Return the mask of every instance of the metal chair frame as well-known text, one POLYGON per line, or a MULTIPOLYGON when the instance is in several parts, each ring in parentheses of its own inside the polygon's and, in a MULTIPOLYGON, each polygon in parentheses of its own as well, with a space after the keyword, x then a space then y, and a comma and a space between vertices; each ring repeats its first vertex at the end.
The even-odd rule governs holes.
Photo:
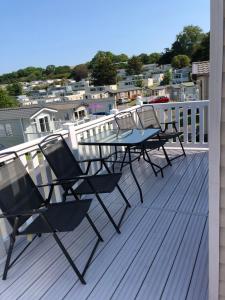
POLYGON ((162 139, 167 141, 171 139, 178 138, 181 148, 182 152, 183 153, 172 158, 169 158, 170 162, 175 159, 182 156, 186 156, 186 155, 180 136, 183 135, 183 132, 179 132, 176 125, 178 123, 175 121, 173 121, 161 123, 159 121, 153 105, 149 104, 146 104, 136 109, 136 112, 139 119, 140 124, 143 129, 148 128, 159 128, 161 132, 159 134, 157 137, 158 139, 162 140, 162 139), (145 109, 150 109, 149 112, 150 110, 153 114, 152 115, 154 120, 154 124, 145 125, 142 118, 143 110, 145 109), (169 126, 170 125, 172 125, 173 130, 172 137, 171 136, 171 132, 168 132, 169 126), (166 128, 162 129, 162 125, 166 126, 164 127, 166 128))
POLYGON ((125 203, 125 208, 119 220, 117 225, 100 196, 98 191, 94 185, 92 184, 91 180, 96 178, 102 175, 98 175, 99 170, 93 175, 88 175, 91 163, 94 162, 99 161, 101 164, 100 170, 105 165, 107 172, 112 175, 117 174, 123 175, 120 173, 112 173, 109 169, 104 162, 104 158, 99 158, 77 161, 66 142, 61 134, 53 134, 43 139, 39 146, 40 149, 57 178, 57 183, 63 188, 64 192, 63 196, 65 201, 67 197, 72 195, 75 199, 75 200, 80 201, 79 195, 85 195, 85 193, 80 194, 76 191, 77 187, 73 189, 73 185, 68 188, 65 188, 65 184, 71 183, 75 183, 75 181, 83 180, 87 183, 91 190, 91 194, 94 194, 99 202, 110 221, 118 233, 120 233, 120 227, 123 219, 125 215, 127 209, 131 207, 129 202, 123 192, 118 183, 115 184, 114 189, 116 186, 125 203), (50 143, 59 141, 60 139, 65 147, 67 153, 70 157, 74 164, 78 169, 80 174, 71 178, 60 178, 56 167, 57 161, 54 165, 49 159, 47 154, 46 156, 45 147, 50 145, 50 143), (79 164, 87 161, 88 165, 86 170, 84 173, 79 164))
MULTIPOLYGON (((131 149, 135 150, 131 153, 138 154, 139 156, 139 160, 142 155, 144 160, 150 164, 155 175, 156 177, 159 171, 164 178, 163 169, 169 165, 171 165, 171 162, 166 151, 164 147, 164 143, 162 139, 160 141, 157 137, 158 141, 147 141, 140 146, 140 147, 135 146, 131 149), (164 154, 166 159, 167 163, 166 165, 162 167, 152 162, 149 153, 147 152, 156 149, 160 149, 158 148, 162 148, 164 154)), ((118 127, 118 131, 123 130, 131 130, 138 127, 133 117, 131 112, 121 112, 115 115, 115 121, 118 127), (120 124, 121 119, 124 123, 121 128, 121 122, 120 124), (127 128, 126 124, 128 124, 127 128)), ((128 153, 127 149, 125 149, 125 150, 121 165, 121 171, 126 161, 126 157, 128 153)))
MULTIPOLYGON (((51 234, 63 253, 69 263, 78 277, 82 284, 86 284, 84 276, 90 264, 99 243, 103 240, 100 234, 87 212, 82 216, 82 219, 77 226, 75 225, 74 229, 80 224, 85 217, 94 231, 97 236, 97 240, 85 265, 83 271, 79 271, 57 234, 57 229, 51 224, 46 215, 49 212, 55 208, 60 203, 54 203, 54 206, 50 203, 54 187, 59 183, 51 183, 50 185, 51 187, 47 199, 43 198, 38 189, 38 187, 43 187, 44 185, 36 186, 22 164, 18 156, 15 152, 7 152, 0 156, 1 157, 10 155, 10 160, 11 165, 15 161, 20 164, 20 168, 24 169, 26 176, 23 180, 32 185, 33 191, 38 194, 38 198, 42 199, 38 208, 34 204, 34 208, 30 210, 25 209, 21 211, 17 210, 12 212, 5 210, 4 206, 1 202, 1 190, 0 193, 0 207, 2 211, 0 218, 7 219, 12 226, 12 231, 10 235, 10 243, 8 251, 3 274, 2 279, 6 281, 7 275, 9 270, 36 238, 47 232, 51 234), (16 257, 11 263, 11 258, 15 242, 17 236, 21 235, 25 235, 29 234, 29 227, 35 221, 32 221, 28 226, 28 231, 19 231, 20 227, 25 224, 26 220, 30 217, 36 215, 40 218, 47 228, 44 232, 39 227, 35 233, 32 229, 32 234, 35 234, 34 238, 28 243, 16 257), (11 158, 11 155, 14 155, 14 158, 11 158), (25 218, 25 223, 22 219, 25 218)), ((26 200, 20 199, 23 200, 22 206, 24 206, 25 201, 29 201, 29 205, 33 206, 32 205, 32 198, 28 197, 26 200)), ((0 172, 2 167, 4 168, 7 163, 7 159, 4 163, 1 163, 0 172)), ((66 203, 64 205, 76 205, 75 201, 74 202, 66 203)), ((60 209, 63 215, 63 206, 60 209)), ((86 200, 86 203, 92 201, 90 200, 86 200)))

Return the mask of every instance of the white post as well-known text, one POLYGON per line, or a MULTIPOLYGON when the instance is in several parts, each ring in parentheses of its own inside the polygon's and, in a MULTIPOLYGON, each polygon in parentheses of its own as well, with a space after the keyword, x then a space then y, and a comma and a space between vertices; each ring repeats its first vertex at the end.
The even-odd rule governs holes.
POLYGON ((110 114, 114 114, 114 115, 118 113, 120 111, 117 109, 111 109, 110 112, 110 114))
MULTIPOLYGON (((224 66, 224 0, 211 0, 211 18, 210 41, 210 82, 209 93, 210 91, 209 114, 209 296, 208 294, 209 300, 221 299, 224 297, 220 296, 220 233, 222 238, 223 233, 220 230, 220 213, 221 205, 220 201, 222 193, 221 194, 223 183, 223 174, 221 170, 222 163, 220 159, 221 154, 224 155, 223 138, 223 123, 222 104, 224 101, 223 70, 224 66)), ((221 287, 223 283, 221 280, 221 287)))
POLYGON ((5 260, 6 256, 6 250, 3 238, 3 233, 1 229, 1 227, 4 227, 2 226, 6 227, 4 226, 3 222, 3 218, 0 223, 0 263, 5 260))
POLYGON ((64 129, 67 130, 68 130, 68 142, 69 146, 71 149, 72 150, 77 150, 78 148, 77 135, 76 137, 75 124, 73 123, 64 123, 63 126, 64 129))
POLYGON ((141 96, 137 96, 136 101, 136 105, 141 105, 139 106, 143 105, 143 101, 141 96))

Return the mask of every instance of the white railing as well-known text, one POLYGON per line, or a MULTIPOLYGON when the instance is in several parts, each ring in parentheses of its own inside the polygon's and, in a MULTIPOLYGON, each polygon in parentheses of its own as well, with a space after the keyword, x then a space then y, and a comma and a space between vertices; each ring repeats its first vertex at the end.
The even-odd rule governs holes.
MULTIPOLYGON (((208 122, 208 107, 209 101, 196 101, 192 102, 154 104, 160 122, 170 121, 173 120, 177 121, 177 129, 184 132, 183 141, 185 147, 206 148, 208 147, 208 132, 207 128, 208 122)), ((91 146, 92 147, 79 146, 78 144, 81 139, 98 134, 115 127, 114 115, 110 115, 76 126, 72 123, 63 124, 65 129, 57 132, 57 133, 61 133, 78 159, 83 159, 91 157, 96 157, 99 155, 97 147, 91 146)), ((46 183, 55 178, 53 173, 48 166, 46 161, 39 151, 38 144, 43 138, 39 138, 7 149, 0 152, 0 154, 11 151, 15 151, 18 155, 29 173, 36 184, 46 183)), ((10 229, 6 222, 0 219, 0 229, 1 233, 0 244, 0 258, 5 255, 4 244, 7 243, 7 239, 10 229)), ((61 201, 61 193, 60 188, 56 188, 53 195, 53 200, 57 201, 61 201)), ((125 110, 127 111, 131 111, 136 121, 139 122, 135 111, 138 106, 133 107, 125 110)), ((112 149, 109 147, 103 147, 103 155, 110 153, 112 149)), ((176 147, 178 142, 172 141, 166 145, 172 147, 176 147)), ((48 192, 48 188, 46 188, 42 191, 44 196, 47 196, 48 192)), ((95 171, 98 167, 95 163, 92 167, 91 171, 95 171)), ((1 157, 0 162, 5 161, 1 157)))
MULTIPOLYGON (((177 122, 177 130, 183 132, 183 139, 184 147, 192 148, 208 148, 208 109, 209 103, 208 99, 203 101, 179 102, 159 104, 154 104, 160 122, 171 121, 173 120, 177 122)), ((175 146, 178 142, 170 141, 171 146, 175 146)))

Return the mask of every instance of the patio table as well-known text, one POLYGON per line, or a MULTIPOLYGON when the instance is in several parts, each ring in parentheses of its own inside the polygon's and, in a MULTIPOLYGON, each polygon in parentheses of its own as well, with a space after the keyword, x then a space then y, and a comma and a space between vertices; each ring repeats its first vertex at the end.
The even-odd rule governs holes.
MULTIPOLYGON (((133 170, 132 162, 141 156, 136 157, 132 159, 131 152, 131 148, 137 146, 141 148, 144 142, 157 135, 160 131, 160 129, 149 128, 151 129, 141 129, 123 130, 117 131, 119 130, 109 130, 87 138, 79 141, 79 145, 98 146, 99 150, 100 157, 103 158, 102 153, 102 146, 113 146, 117 149, 116 147, 121 146, 126 147, 128 155, 128 162, 125 162, 129 165, 131 173, 138 188, 140 195, 141 202, 143 202, 143 196, 141 188, 136 176, 133 170)), ((117 161, 117 155, 118 151, 116 149, 116 152, 112 153, 102 160, 102 163, 108 172, 111 172, 107 164, 109 162, 113 162, 113 168, 115 163, 125 163, 120 161, 117 161), (109 157, 116 154, 116 160, 109 160, 109 157)), ((143 152, 145 150, 150 163, 150 159, 143 145, 143 152)), ((159 166, 151 162, 151 163, 157 167, 159 166)))

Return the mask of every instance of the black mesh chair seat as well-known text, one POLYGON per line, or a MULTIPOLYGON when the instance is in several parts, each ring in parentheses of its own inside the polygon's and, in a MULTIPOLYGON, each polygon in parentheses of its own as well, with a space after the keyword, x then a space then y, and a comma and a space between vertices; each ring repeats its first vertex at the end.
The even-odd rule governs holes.
POLYGON ((95 190, 94 192, 93 190, 87 181, 83 181, 74 191, 78 194, 94 194, 95 192, 100 193, 110 193, 114 190, 115 186, 119 181, 122 175, 122 173, 116 173, 112 174, 109 174, 99 175, 89 179, 90 183, 94 186, 95 190))
POLYGON ((159 135, 159 137, 166 140, 179 137, 179 136, 183 135, 183 132, 161 132, 159 135))
MULTIPOLYGON (((81 201, 51 204, 49 207, 51 209, 45 210, 44 214, 48 221, 54 229, 58 232, 64 232, 73 231, 82 221, 84 217, 88 211, 92 200, 83 200, 81 201)), ((19 233, 21 234, 47 233, 51 232, 50 231, 48 226, 43 220, 41 216, 38 216, 32 223, 27 226, 25 230, 19 233)))
MULTIPOLYGON (((146 149, 150 149, 152 150, 157 149, 163 146, 164 146, 164 145, 166 142, 166 140, 158 140, 154 141, 148 140, 149 141, 145 141, 144 146, 146 149)), ((144 148, 143 147, 141 144, 140 146, 138 145, 136 146, 134 146, 138 149, 144 148)))

